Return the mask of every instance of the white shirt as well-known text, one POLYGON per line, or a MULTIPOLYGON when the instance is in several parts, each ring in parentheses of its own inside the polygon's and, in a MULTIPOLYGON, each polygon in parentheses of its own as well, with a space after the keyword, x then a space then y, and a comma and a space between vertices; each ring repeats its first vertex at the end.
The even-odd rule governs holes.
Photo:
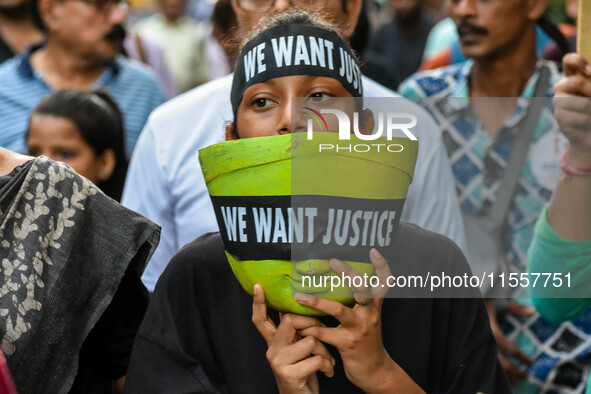
MULTIPOLYGON (((132 156, 122 202, 126 206, 142 214, 162 226, 161 241, 146 269, 142 278, 147 288, 152 292, 159 277, 174 254, 184 245, 205 233, 219 230, 198 159, 198 150, 225 140, 225 125, 233 120, 230 102, 232 75, 228 75, 196 88, 162 105, 152 113, 142 133, 132 156)), ((456 242, 462 250, 466 250, 465 235, 449 160, 445 150, 439 129, 432 118, 419 106, 403 98, 397 98, 396 112, 410 112, 418 117, 417 126, 411 130, 419 140, 419 152, 413 181, 409 190, 401 219, 447 236, 456 242)), ((392 92, 364 76, 364 93, 366 97, 398 97, 392 92)))
POLYGON ((160 45, 163 52, 167 67, 173 82, 178 92, 185 92, 211 79, 211 66, 205 55, 205 48, 208 37, 206 29, 199 23, 187 16, 183 16, 177 21, 173 23, 168 23, 162 14, 156 14, 139 21, 133 28, 143 37, 148 38, 160 45))

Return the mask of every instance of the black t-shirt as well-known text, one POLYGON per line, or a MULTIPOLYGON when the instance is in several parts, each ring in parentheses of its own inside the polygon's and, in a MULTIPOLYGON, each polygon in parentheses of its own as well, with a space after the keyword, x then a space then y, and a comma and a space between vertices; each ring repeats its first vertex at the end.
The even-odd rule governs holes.
MULTIPOLYGON (((242 288, 233 274, 225 256, 220 236, 216 233, 205 235, 187 245, 175 255, 159 281, 135 341, 124 391, 131 393, 270 393, 277 392, 276 383, 266 357, 267 345, 251 321, 253 300, 242 288)), ((507 393, 511 391, 497 357, 497 350, 483 301, 478 298, 456 299, 401 299, 385 298, 382 311, 383 343, 390 356, 428 393, 507 393)), ((388 256, 391 267, 397 261, 412 261, 418 264, 457 265, 457 261, 466 264, 463 254, 450 239, 407 224, 401 224, 397 238, 397 257, 388 256)), ((360 392, 346 378, 338 352, 327 345, 336 361, 335 376, 329 379, 318 373, 320 393, 343 393, 360 392)), ((331 318, 321 318, 326 325, 334 326, 338 323, 331 318)), ((269 316, 277 323, 278 314, 269 309, 269 316)))

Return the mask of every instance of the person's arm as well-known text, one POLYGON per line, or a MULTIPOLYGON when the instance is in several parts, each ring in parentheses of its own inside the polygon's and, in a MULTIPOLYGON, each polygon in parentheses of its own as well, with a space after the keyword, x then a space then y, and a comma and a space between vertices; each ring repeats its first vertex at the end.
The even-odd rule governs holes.
POLYGON ((552 275, 557 274, 561 276, 563 281, 567 280, 564 275, 570 274, 570 286, 555 287, 542 285, 546 277, 540 277, 539 284, 532 288, 533 303, 541 315, 548 320, 556 323, 576 318, 591 307, 591 298, 588 298, 588 280, 591 276, 591 266, 590 262, 591 250, 591 241, 569 241, 560 236, 552 227, 547 219, 547 206, 542 211, 535 228, 533 239, 528 251, 528 272, 538 274, 546 273, 552 275))
MULTIPOLYGON (((536 286, 531 289, 535 306, 545 318, 556 322, 575 318, 590 307, 589 292, 585 284, 591 275, 591 266, 589 262, 591 254, 591 176, 562 176, 554 192, 548 208, 543 210, 537 223, 533 239, 528 252, 528 271, 534 273, 571 274, 571 286, 536 286)), ((567 164, 578 169, 591 167, 591 98, 591 79, 591 68, 583 58, 576 54, 569 54, 563 58, 565 78, 555 85, 555 96, 553 100, 556 118, 564 135, 570 140, 565 159, 567 164)))
MULTIPOLYGON (((563 59, 565 78, 555 85, 555 96, 553 100, 557 120, 562 131, 569 140, 569 146, 565 157, 568 164, 575 168, 591 168, 591 98, 591 68, 581 56, 574 54, 569 54, 563 59)), ((560 236, 568 240, 591 240, 591 176, 562 177, 552 197, 548 211, 548 221, 560 236)))
POLYGON ((165 164, 161 164, 158 146, 154 133, 153 119, 150 117, 138 141, 131 160, 123 193, 122 200, 123 205, 145 216, 161 226, 162 230, 160 243, 149 263, 142 278, 148 290, 153 291, 158 278, 176 251, 177 240, 174 224, 174 202, 170 192, 165 164))

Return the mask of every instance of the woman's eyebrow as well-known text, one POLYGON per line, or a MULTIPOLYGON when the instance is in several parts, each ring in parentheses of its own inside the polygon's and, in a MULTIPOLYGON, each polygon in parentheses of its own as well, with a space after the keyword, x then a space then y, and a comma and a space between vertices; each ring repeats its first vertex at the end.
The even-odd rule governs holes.
POLYGON ((274 78, 260 83, 275 85, 279 83, 278 79, 285 78, 295 77, 298 78, 304 78, 308 80, 313 80, 322 76, 310 75, 290 75, 281 77, 274 78))

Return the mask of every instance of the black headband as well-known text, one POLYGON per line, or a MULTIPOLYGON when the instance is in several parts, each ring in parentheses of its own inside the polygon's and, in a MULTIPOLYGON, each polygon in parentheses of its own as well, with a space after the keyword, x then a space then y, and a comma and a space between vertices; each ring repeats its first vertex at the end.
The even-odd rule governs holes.
POLYGON ((231 101, 234 114, 242 100, 245 90, 252 85, 275 78, 294 75, 306 75, 330 77, 337 80, 355 97, 361 97, 363 92, 362 88, 360 68, 350 48, 337 34, 321 28, 298 25, 282 25, 267 30, 248 42, 242 49, 238 58, 234 74, 231 95, 231 101))

